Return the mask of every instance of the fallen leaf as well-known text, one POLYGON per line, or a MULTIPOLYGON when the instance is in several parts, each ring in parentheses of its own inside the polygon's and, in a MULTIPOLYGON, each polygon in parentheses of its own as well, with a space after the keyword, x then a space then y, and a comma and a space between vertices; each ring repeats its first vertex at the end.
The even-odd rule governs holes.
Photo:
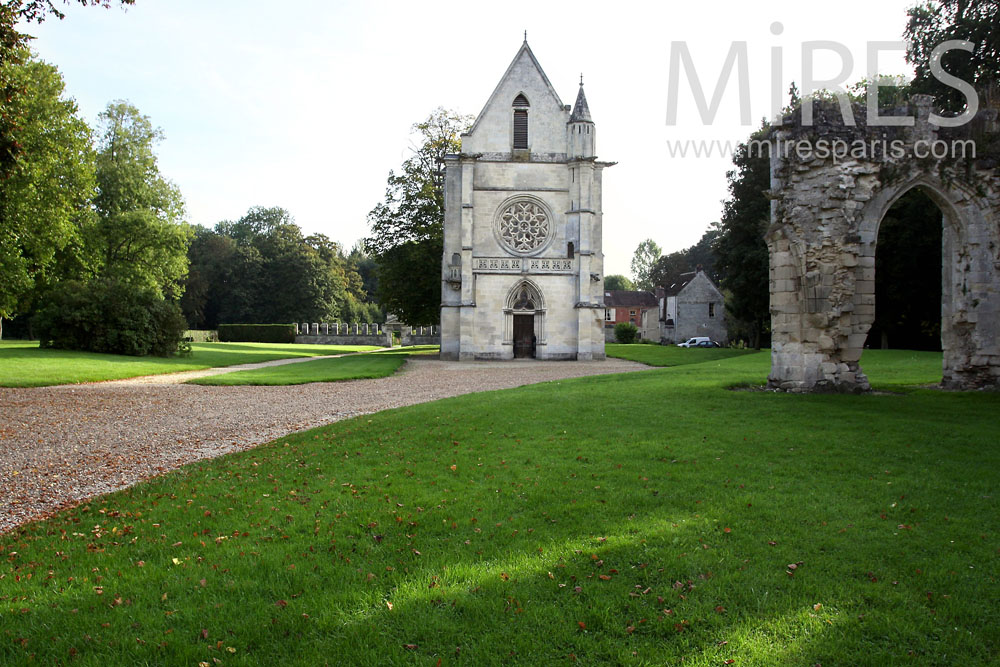
POLYGON ((578 625, 580 630, 586 630, 586 626, 584 622, 580 621, 579 620, 578 625))
POLYGON ((206 629, 202 629, 200 634, 202 639, 207 639, 210 632, 206 629))
POLYGON ((406 649, 411 650, 415 650, 419 647, 415 644, 405 644, 402 646, 406 649))
POLYGON ((287 606, 287 602, 282 599, 277 600, 274 604, 280 608, 284 608, 287 606))

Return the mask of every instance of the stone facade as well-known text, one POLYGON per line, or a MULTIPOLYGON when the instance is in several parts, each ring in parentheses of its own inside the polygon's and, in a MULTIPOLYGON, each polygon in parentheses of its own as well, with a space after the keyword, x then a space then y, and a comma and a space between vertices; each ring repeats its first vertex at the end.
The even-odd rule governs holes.
POLYGON ((698 336, 706 336, 713 340, 724 344, 729 340, 725 316, 724 296, 709 277, 700 269, 694 272, 682 274, 671 284, 657 290, 659 306, 660 339, 663 344, 676 344, 698 336))
POLYGON ((563 104, 525 41, 462 143, 462 153, 446 156, 444 247, 442 270, 441 358, 451 360, 498 359, 531 356, 541 359, 604 359, 604 332, 601 171, 610 164, 595 159, 595 130, 581 83, 574 108, 563 104))
POLYGON ((880 221, 894 202, 913 187, 923 188, 941 210, 943 218, 942 275, 942 312, 943 386, 964 389, 999 386, 1000 378, 1000 174, 997 157, 988 155, 998 144, 997 111, 981 111, 971 123, 957 128, 942 128, 929 122, 933 98, 915 95, 906 113, 914 119, 911 127, 867 126, 864 107, 854 105, 855 126, 844 123, 837 106, 818 107, 812 126, 804 125, 797 111, 771 133, 771 224, 766 237, 770 258, 770 304, 772 320, 772 362, 769 387, 791 391, 866 391, 871 388, 858 362, 875 314, 875 252, 880 221), (857 147, 856 154, 821 156, 817 148, 822 141, 857 147), (975 141, 977 158, 961 158, 962 142, 975 141), (942 159, 930 152, 939 147, 942 159))

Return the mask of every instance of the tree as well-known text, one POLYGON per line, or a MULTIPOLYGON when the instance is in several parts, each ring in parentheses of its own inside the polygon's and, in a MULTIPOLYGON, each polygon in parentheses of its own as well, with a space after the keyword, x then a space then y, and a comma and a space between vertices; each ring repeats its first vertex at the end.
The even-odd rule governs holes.
POLYGON ((635 291, 635 285, 625 276, 618 274, 613 274, 611 275, 606 275, 604 282, 605 290, 614 290, 635 291))
POLYGON ((401 167, 399 173, 390 172, 384 201, 375 206, 367 217, 372 233, 365 241, 366 248, 375 256, 377 284, 376 299, 385 310, 396 313, 402 320, 414 324, 438 322, 440 303, 440 273, 436 268, 442 262, 444 206, 444 155, 460 152, 461 145, 459 135, 471 125, 472 118, 439 107, 425 121, 412 125, 420 143, 401 167))
MULTIPOLYGON (((727 172, 729 196, 723 203, 723 215, 717 226, 718 237, 713 246, 723 289, 727 291, 726 309, 744 330, 754 348, 759 349, 762 334, 770 321, 769 304, 768 252, 764 238, 770 219, 770 204, 764 193, 770 188, 770 161, 767 155, 754 154, 748 146, 749 142, 739 144, 733 156, 734 169, 727 172)), ((767 127, 766 123, 751 139, 762 139, 767 127)))
MULTIPOLYGON (((42 23, 48 16, 55 16, 61 20, 64 16, 53 0, 4 0, 0 5, 0 181, 5 180, 26 148, 19 139, 19 131, 23 123, 29 120, 24 114, 24 105, 19 102, 19 97, 26 92, 23 81, 19 81, 7 67, 24 64, 29 56, 27 47, 30 36, 18 31, 18 23, 42 23)), ((76 0, 82 5, 110 7, 112 0, 76 0)), ((122 5, 131 5, 136 0, 120 0, 122 5)))
POLYGON ((79 228, 91 214, 87 204, 94 191, 94 156, 90 144, 90 130, 78 116, 75 101, 64 98, 64 82, 57 68, 33 58, 26 58, 18 62, 3 62, 0 66, 4 79, 22 91, 4 108, 19 119, 12 139, 19 146, 19 155, 0 182, 0 332, 2 335, 2 319, 27 310, 33 289, 44 282, 47 272, 51 272, 61 251, 78 239, 79 228))
POLYGON ((377 267, 376 259, 368 251, 362 238, 353 246, 347 258, 348 264, 353 271, 357 273, 361 280, 361 288, 367 302, 373 302, 377 289, 377 277, 376 273, 377 267))
POLYGON ((183 220, 184 210, 182 197, 178 189, 160 174, 153 146, 162 139, 161 131, 153 127, 149 119, 127 102, 117 101, 109 104, 100 115, 96 174, 98 189, 94 202, 98 222, 88 229, 85 245, 91 256, 93 271, 96 277, 115 280, 153 290, 167 297, 179 297, 188 267, 187 250, 193 232, 183 220))
POLYGON ((673 252, 662 256, 656 261, 650 271, 650 282, 657 287, 664 287, 669 289, 673 283, 677 282, 682 274, 693 271, 687 252, 682 250, 673 252))
POLYGON ((714 281, 718 281, 714 245, 718 236, 718 231, 714 229, 708 229, 697 244, 683 250, 664 255, 657 260, 650 271, 650 282, 656 287, 665 287, 669 288, 672 283, 676 282, 681 274, 695 271, 699 266, 714 281))
POLYGON ((641 290, 652 290, 654 286, 651 281, 651 277, 650 273, 654 264, 660 257, 662 253, 658 245, 652 239, 646 239, 640 243, 635 252, 631 264, 631 268, 634 282, 637 288, 641 290))
POLYGON ((1000 5, 994 0, 928 0, 907 10, 908 20, 904 35, 908 42, 906 61, 914 66, 915 76, 912 86, 913 92, 934 94, 938 104, 949 111, 960 112, 965 104, 965 97, 961 91, 940 82, 931 72, 932 54, 937 45, 949 40, 966 40, 973 43, 975 50, 971 53, 956 49, 945 53, 941 63, 947 72, 972 85, 987 96, 987 103, 996 102, 998 97, 1000 49, 1000 5))
POLYGON ((238 249, 235 241, 230 237, 198 225, 188 249, 189 271, 185 281, 185 288, 179 303, 191 329, 214 329, 220 322, 220 311, 222 307, 222 295, 231 295, 234 286, 233 269, 241 264, 237 260, 238 249))
POLYGON ((200 326, 213 328, 220 323, 270 323, 304 321, 328 321, 343 317, 350 303, 362 303, 364 296, 361 277, 349 267, 339 244, 319 233, 306 237, 287 210, 278 207, 253 207, 238 221, 223 221, 217 224, 214 231, 200 228, 189 251, 191 267, 187 285, 189 292, 181 301, 186 315, 200 326))

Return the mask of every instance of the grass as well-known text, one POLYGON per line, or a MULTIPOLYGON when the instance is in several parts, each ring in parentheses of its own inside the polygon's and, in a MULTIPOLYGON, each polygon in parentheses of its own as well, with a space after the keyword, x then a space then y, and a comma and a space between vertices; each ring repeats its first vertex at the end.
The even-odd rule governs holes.
POLYGON ((634 361, 652 366, 667 367, 720 360, 751 353, 754 351, 725 348, 684 348, 673 345, 631 344, 608 343, 605 346, 607 356, 634 361))
MULTIPOLYGON (((765 352, 620 376, 599 376, 472 395, 380 413, 289 436, 248 452, 193 465, 0 537, 0 663, 161 664, 438 664, 677 664, 694 665, 987 664, 1000 652, 1000 628, 995 621, 1000 563, 998 393, 913 390, 900 395, 816 396, 728 390, 732 384, 762 384, 769 356, 765 352)), ((865 352, 873 383, 886 386, 937 381, 941 354, 865 352)))
POLYGON ((395 373, 406 360, 406 354, 374 354, 340 357, 235 372, 191 380, 187 383, 214 386, 232 386, 249 385, 260 386, 293 385, 321 382, 332 382, 356 379, 365 379, 386 377, 395 373))
POLYGON ((193 343, 193 355, 185 357, 135 357, 62 350, 40 349, 37 342, 19 341, 0 341, 0 387, 30 387, 100 381, 259 362, 285 358, 316 356, 366 350, 379 349, 371 346, 347 346, 241 343, 193 343))

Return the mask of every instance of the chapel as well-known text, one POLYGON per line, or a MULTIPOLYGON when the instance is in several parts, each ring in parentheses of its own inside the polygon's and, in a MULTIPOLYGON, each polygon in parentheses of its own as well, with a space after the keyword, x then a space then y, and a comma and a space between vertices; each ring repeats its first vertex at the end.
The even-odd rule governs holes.
POLYGON ((595 128, 581 81, 574 106, 564 105, 525 40, 469 131, 463 134, 461 154, 446 156, 444 243, 442 266, 441 359, 452 360, 506 360, 524 358, 551 360, 597 360, 605 358, 603 326, 602 170, 614 164, 597 160, 595 128))

